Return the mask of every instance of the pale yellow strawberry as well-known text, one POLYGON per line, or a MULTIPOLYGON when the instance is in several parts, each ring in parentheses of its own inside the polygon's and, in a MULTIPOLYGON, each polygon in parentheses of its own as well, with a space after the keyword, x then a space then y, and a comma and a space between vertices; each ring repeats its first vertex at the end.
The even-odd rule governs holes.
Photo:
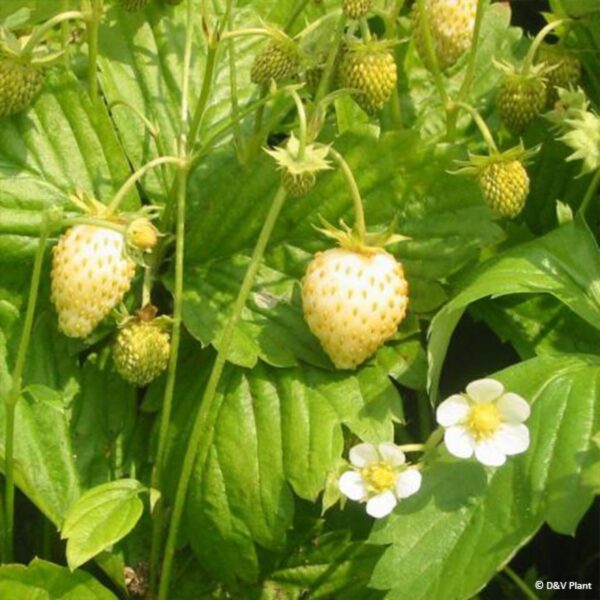
POLYGON ((342 248, 335 248, 316 255, 309 265, 302 283, 302 295, 304 316, 309 326, 336 367, 340 369, 354 369, 374 354, 396 331, 398 326, 405 316, 408 303, 408 287, 402 266, 393 256, 384 250, 371 248, 358 251, 342 248))
POLYGON ((126 242, 123 234, 113 230, 89 225, 77 225, 66 231, 59 240, 53 251, 53 257, 51 295, 58 314, 59 327, 68 337, 86 338, 123 298, 135 273, 135 263, 125 254, 126 242))

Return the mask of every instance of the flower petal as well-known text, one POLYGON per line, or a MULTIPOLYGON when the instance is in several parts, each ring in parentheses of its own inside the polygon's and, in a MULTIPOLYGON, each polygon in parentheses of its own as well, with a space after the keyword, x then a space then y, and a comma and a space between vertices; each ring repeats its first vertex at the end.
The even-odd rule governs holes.
POLYGON ((502 395, 499 399, 497 403, 498 408, 502 416, 503 421, 510 423, 521 423, 527 420, 530 414, 530 406, 522 397, 512 392, 509 392, 502 395))
POLYGON ((504 388, 500 382, 492 379, 481 379, 472 382, 466 386, 466 391, 468 396, 475 402, 489 402, 494 400, 503 394, 504 388))
POLYGON ((371 464, 379 462, 379 456, 376 448, 373 444, 367 443, 361 443, 351 448, 349 452, 349 459, 352 464, 357 467, 362 468, 371 464))
POLYGON ((506 461, 506 456, 499 447, 494 438, 492 438, 479 442, 475 447, 475 456, 478 461, 487 466, 491 466, 495 467, 503 465, 506 461))
POLYGON ((421 472, 415 468, 409 468, 399 474, 397 478, 395 491, 398 498, 406 498, 416 493, 420 489, 422 478, 421 472))
POLYGON ((366 510, 369 515, 375 518, 381 518, 390 514, 397 504, 397 500, 392 491, 387 491, 371 498, 367 503, 366 510))
POLYGON ((464 426, 453 426, 445 429, 444 440, 445 444, 450 454, 460 458, 468 458, 472 456, 475 444, 473 439, 464 426))
POLYGON ((530 442, 529 430, 524 424, 502 424, 496 432, 493 439, 500 450, 507 455, 514 455, 526 451, 529 446, 530 442))
POLYGON ((359 473, 354 471, 347 471, 339 478, 338 485, 341 493, 348 497, 349 499, 359 501, 367 497, 367 489, 359 473))
POLYGON ((436 415, 436 419, 439 424, 445 427, 456 425, 465 419, 469 410, 469 404, 467 400, 463 395, 455 394, 443 401, 437 408, 436 415))
POLYGON ((384 462, 392 466, 398 466, 404 464, 406 459, 403 451, 397 446, 390 442, 385 443, 378 444, 378 449, 381 456, 384 462))

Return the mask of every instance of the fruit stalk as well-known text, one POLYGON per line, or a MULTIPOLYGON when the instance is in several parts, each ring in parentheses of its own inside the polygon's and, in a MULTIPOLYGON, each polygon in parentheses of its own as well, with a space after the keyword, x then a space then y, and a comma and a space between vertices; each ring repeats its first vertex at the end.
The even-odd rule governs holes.
POLYGON ((569 21, 568 19, 561 19, 550 23, 540 30, 534 39, 524 60, 522 71, 522 75, 527 75, 533 63, 537 51, 547 35, 553 30, 569 21))
POLYGON ((360 191, 357 184, 351 169, 341 154, 340 154, 331 147, 329 153, 341 169, 346 181, 353 200, 355 213, 355 220, 354 231, 358 234, 360 242, 364 242, 366 234, 366 226, 363 202, 361 196, 360 191))
POLYGON ((581 215, 585 215, 591 203, 600 185, 600 169, 598 169, 595 174, 587 190, 581 205, 580 204, 579 212, 581 215))
POLYGON ((342 12, 335 31, 331 46, 331 48, 317 91, 315 98, 315 105, 318 105, 321 100, 326 96, 330 88, 335 66, 336 58, 338 53, 341 40, 344 33, 347 19, 345 13, 342 12))
POLYGON ((280 187, 276 194, 259 236, 232 311, 221 337, 216 358, 198 411, 195 418, 179 478, 168 534, 164 556, 158 600, 167 600, 178 532, 191 476, 196 460, 203 466, 213 439, 214 427, 222 399, 217 396, 217 390, 226 361, 237 324, 252 288, 266 248, 275 224, 286 198, 285 188, 280 187))
POLYGON ((5 450, 5 523, 4 562, 12 562, 13 558, 14 504, 15 485, 14 480, 14 432, 16 404, 22 392, 22 379, 33 323, 46 244, 50 227, 48 215, 44 215, 40 232, 31 280, 25 319, 12 378, 12 385, 5 402, 5 438, 4 442, 5 450))
MULTIPOLYGON (((235 40, 233 38, 228 40, 227 47, 229 66, 229 77, 232 115, 233 133, 238 159, 243 160, 244 154, 244 140, 242 135, 239 117, 239 107, 237 85, 237 68, 235 40)), ((233 4, 232 0, 228 0, 226 6, 225 21, 229 30, 233 30, 233 4)))
POLYGON ((291 30, 295 23, 298 18, 301 14, 305 8, 309 1, 310 0, 299 0, 294 8, 290 17, 288 21, 285 26, 285 31, 291 30))
POLYGON ((299 146, 297 159, 302 160, 304 159, 307 137, 307 121, 305 108, 299 95, 295 89, 291 88, 290 93, 296 105, 299 122, 299 146))
POLYGON ((456 106, 463 109, 470 114, 480 131, 488 147, 490 153, 498 152, 497 146, 489 129, 484 121, 476 110, 468 104, 461 102, 455 102, 456 106))
POLYGON ((103 4, 102 0, 92 0, 91 12, 89 17, 86 22, 88 45, 88 84, 89 94, 93 104, 96 105, 98 101, 98 72, 97 65, 99 38, 98 39, 99 24, 103 10, 103 4))
POLYGON ((80 11, 68 11, 59 14, 50 19, 37 28, 24 46, 22 52, 22 56, 30 56, 33 52, 35 48, 41 41, 46 33, 57 25, 69 20, 83 20, 85 17, 84 13, 80 11))
POLYGON ((209 46, 207 54, 207 59, 201 91, 191 124, 188 139, 188 143, 190 150, 193 146, 202 122, 208 100, 210 96, 210 92, 215 68, 218 44, 218 40, 209 40, 209 46))
POLYGON ((479 42, 482 21, 483 19, 484 9, 487 3, 487 0, 478 0, 471 47, 469 55, 466 74, 458 94, 458 99, 459 101, 467 98, 474 78, 476 62, 476 58, 479 42))
POLYGON ((175 164, 181 167, 184 167, 184 160, 177 157, 168 156, 166 157, 160 157, 151 161, 143 166, 130 176, 118 191, 107 207, 107 215, 114 214, 118 209, 120 204, 127 194, 135 185, 147 172, 156 167, 165 164, 175 164))

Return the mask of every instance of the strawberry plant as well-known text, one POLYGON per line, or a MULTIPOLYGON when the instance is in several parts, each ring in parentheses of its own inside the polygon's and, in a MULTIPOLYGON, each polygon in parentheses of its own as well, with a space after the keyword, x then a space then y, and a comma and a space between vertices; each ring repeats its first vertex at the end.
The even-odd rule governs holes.
POLYGON ((530 32, 517 25, 520 3, 477 0, 3 0, 0 8, 0 598, 103 599, 349 599, 597 598, 600 456, 600 11, 596 0, 551 0, 530 32))

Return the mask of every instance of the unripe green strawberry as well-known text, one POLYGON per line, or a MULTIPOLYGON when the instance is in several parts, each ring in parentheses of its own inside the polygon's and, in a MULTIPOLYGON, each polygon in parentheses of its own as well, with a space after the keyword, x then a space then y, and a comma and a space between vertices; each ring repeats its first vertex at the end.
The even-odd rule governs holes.
POLYGON ((130 12, 134 12, 145 8, 149 1, 150 0, 119 0, 121 5, 126 11, 130 12))
POLYGON ((282 183, 289 195, 296 198, 300 198, 306 195, 314 186, 316 182, 316 177, 314 173, 308 171, 303 173, 295 174, 285 169, 282 172, 282 183))
MULTIPOLYGON (((434 52, 441 69, 446 69, 454 65, 463 54, 471 47, 477 7, 477 0, 426 0, 426 11, 434 52)), ((431 69, 427 55, 425 40, 425 22, 419 9, 419 5, 415 4, 413 15, 414 24, 413 35, 416 48, 423 62, 431 69)))
POLYGON ((511 133, 519 134, 541 113, 546 103, 547 95, 545 79, 539 76, 528 76, 517 73, 506 74, 500 88, 497 98, 497 104, 501 119, 511 133))
POLYGON ((251 78, 252 82, 259 85, 268 83, 272 80, 279 81, 293 77, 299 72, 300 66, 300 56, 292 40, 286 39, 281 36, 279 36, 270 40, 260 53, 256 56, 251 71, 251 78))
POLYGON ((552 45, 546 44, 539 48, 537 63, 544 63, 549 67, 554 67, 546 73, 548 97, 547 102, 549 106, 553 106, 558 99, 558 93, 556 88, 565 88, 576 87, 581 78, 581 64, 577 57, 572 54, 552 45))
POLYGON ((530 181, 526 170, 521 161, 517 160, 509 160, 511 161, 492 162, 485 167, 481 173, 479 179, 484 196, 486 202, 492 210, 501 216, 508 218, 514 218, 523 210, 529 191, 530 181))
POLYGON ((367 14, 372 7, 374 0, 343 0, 342 5, 343 10, 348 17, 352 19, 359 19, 367 14))
POLYGON ((53 251, 51 296, 58 314, 59 327, 68 337, 86 338, 122 299, 130 287, 130 283, 135 273, 135 263, 125 255, 126 242, 123 235, 117 231, 89 225, 77 225, 66 231, 60 238, 53 251))
POLYGON ((345 49, 340 59, 338 75, 341 86, 358 90, 354 97, 356 102, 365 112, 372 114, 382 109, 385 103, 390 99, 397 81, 397 69, 393 53, 383 45, 377 42, 370 42, 365 44, 353 44, 345 49))
POLYGON ((10 116, 19 112, 28 107, 42 87, 44 76, 42 72, 37 68, 30 64, 11 57, 0 58, 0 117, 10 116))
POLYGON ((170 335, 154 322, 136 318, 126 323, 119 331, 113 349, 113 358, 117 372, 126 380, 140 387, 146 386, 167 368, 170 352, 170 335))
POLYGON ((365 249, 361 251, 335 247, 317 255, 309 265, 302 283, 302 297, 304 316, 311 330, 316 336, 336 367, 340 369, 353 369, 373 355, 396 331, 399 324, 405 316, 408 302, 408 287, 401 264, 391 255, 382 249, 365 249))

